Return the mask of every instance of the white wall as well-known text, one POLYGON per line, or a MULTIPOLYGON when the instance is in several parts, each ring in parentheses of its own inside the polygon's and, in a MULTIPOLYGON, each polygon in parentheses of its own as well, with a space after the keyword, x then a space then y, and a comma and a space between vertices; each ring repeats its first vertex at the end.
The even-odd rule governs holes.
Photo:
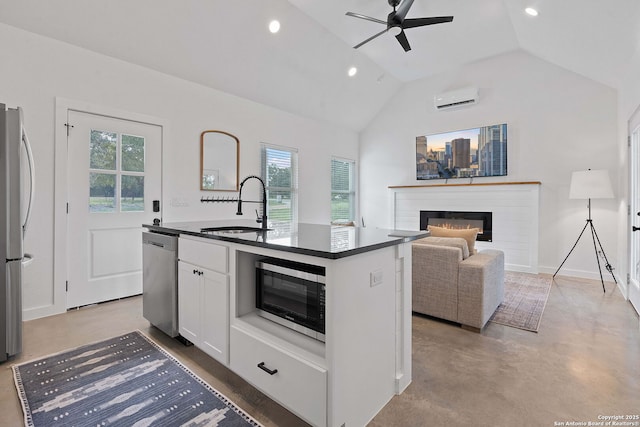
POLYGON ((31 229, 25 241, 26 250, 35 255, 35 260, 24 273, 23 304, 26 319, 65 310, 65 302, 53 297, 64 283, 54 283, 54 215, 65 215, 54 211, 54 109, 56 96, 163 119, 167 125, 163 153, 163 216, 165 221, 204 219, 237 218, 233 204, 200 204, 201 195, 232 195, 236 193, 212 193, 199 191, 199 132, 208 129, 220 129, 234 134, 241 140, 240 177, 260 173, 259 148, 262 142, 299 148, 299 220, 305 222, 328 223, 330 218, 330 159, 332 155, 353 159, 358 158, 358 137, 355 132, 287 113, 221 92, 50 39, 0 24, 0 49, 3 59, 0 69, 0 101, 12 107, 20 106, 24 109, 26 126, 32 143, 37 170, 37 197, 31 229))
MULTIPOLYGON (((571 171, 589 169, 609 169, 613 183, 619 182, 617 95, 615 90, 534 57, 524 52, 516 51, 468 65, 458 70, 407 84, 386 106, 361 135, 360 164, 361 213, 368 225, 385 227, 392 223, 388 186, 425 184, 415 179, 415 136, 508 122, 508 177, 477 179, 473 182, 524 181, 541 181, 540 198, 539 271, 553 273, 565 257, 585 223, 587 216, 586 201, 568 199, 571 171), (453 111, 434 111, 433 97, 436 93, 474 85, 480 89, 480 104, 453 111)), ((618 200, 593 201, 593 218, 609 260, 616 268, 618 261, 618 200)), ((562 274, 597 278, 597 267, 590 236, 585 236, 563 268, 562 274)), ((493 246, 500 249, 500 242, 494 240, 493 246)))

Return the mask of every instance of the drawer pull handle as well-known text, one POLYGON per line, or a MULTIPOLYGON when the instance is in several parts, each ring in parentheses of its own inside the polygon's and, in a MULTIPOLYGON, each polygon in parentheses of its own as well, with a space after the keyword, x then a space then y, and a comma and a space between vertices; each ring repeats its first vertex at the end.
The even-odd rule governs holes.
POLYGON ((269 375, 273 375, 277 373, 278 371, 277 369, 271 370, 270 369, 266 367, 264 362, 262 362, 258 364, 257 367, 268 373, 269 375))

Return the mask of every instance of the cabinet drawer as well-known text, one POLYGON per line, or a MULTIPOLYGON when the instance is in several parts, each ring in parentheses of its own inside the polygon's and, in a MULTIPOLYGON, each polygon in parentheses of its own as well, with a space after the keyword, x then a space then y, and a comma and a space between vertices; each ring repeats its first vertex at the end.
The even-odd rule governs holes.
POLYGON ((234 326, 231 330, 231 369, 270 397, 313 425, 326 426, 326 404, 327 374, 326 370, 285 352, 246 332, 234 326))
POLYGON ((181 237, 179 240, 178 256, 180 260, 226 274, 228 271, 228 248, 225 246, 207 242, 197 241, 181 237))

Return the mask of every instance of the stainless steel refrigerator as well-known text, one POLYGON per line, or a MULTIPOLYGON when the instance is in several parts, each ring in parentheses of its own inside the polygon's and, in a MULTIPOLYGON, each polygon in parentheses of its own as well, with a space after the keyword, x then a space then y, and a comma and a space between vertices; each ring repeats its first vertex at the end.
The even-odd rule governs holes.
POLYGON ((23 241, 29 220, 33 203, 34 187, 34 176, 33 157, 23 123, 23 111, 19 108, 7 108, 5 104, 0 103, 0 259, 4 258, 4 262, 0 262, 1 267, 0 276, 0 363, 21 352, 22 348, 22 265, 31 257, 23 252, 23 241))

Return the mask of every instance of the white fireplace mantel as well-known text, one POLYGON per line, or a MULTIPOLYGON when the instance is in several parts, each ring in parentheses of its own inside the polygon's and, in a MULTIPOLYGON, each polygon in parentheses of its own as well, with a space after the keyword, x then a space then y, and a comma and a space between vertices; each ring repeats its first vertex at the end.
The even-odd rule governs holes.
POLYGON ((507 270, 538 273, 539 200, 540 182, 536 181, 522 182, 475 183, 467 184, 446 184, 390 186, 393 227, 397 229, 419 230, 419 210, 480 211, 489 211, 493 213, 493 235, 492 242, 476 242, 477 249, 499 249, 505 252, 505 266, 507 270))

